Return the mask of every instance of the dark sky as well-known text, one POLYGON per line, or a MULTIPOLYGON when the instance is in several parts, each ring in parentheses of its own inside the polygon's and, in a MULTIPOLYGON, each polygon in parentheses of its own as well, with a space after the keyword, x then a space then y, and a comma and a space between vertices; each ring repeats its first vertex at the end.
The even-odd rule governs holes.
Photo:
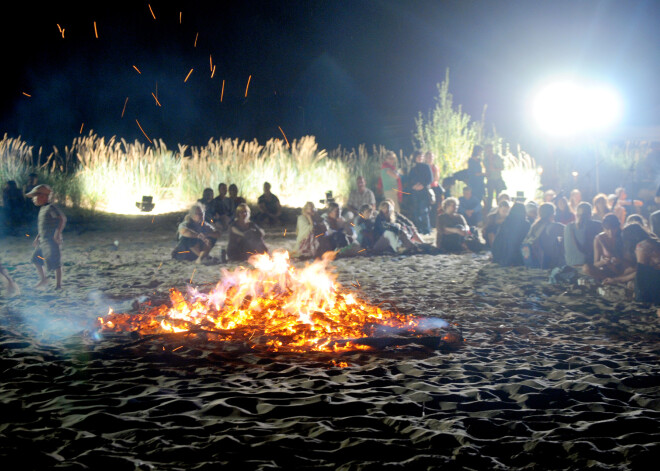
POLYGON ((312 133, 324 147, 383 144, 391 148, 409 150, 416 112, 429 110, 446 69, 450 68, 450 88, 456 104, 478 119, 484 104, 488 104, 487 120, 512 143, 533 139, 526 106, 534 89, 549 76, 572 73, 604 81, 618 87, 625 101, 625 125, 660 125, 660 2, 655 0, 625 1, 496 1, 345 1, 173 2, 136 0, 105 2, 23 2, 3 8, 4 85, 0 91, 0 130, 43 146, 70 144, 84 123, 84 133, 93 128, 100 135, 144 139, 134 120, 138 119, 149 136, 165 140, 167 144, 203 144, 211 137, 259 138, 281 137, 278 125, 292 138, 312 133), (211 79, 209 54, 217 69, 211 79), (220 98, 223 78, 226 83, 222 104, 220 98), (125 99, 130 97, 122 119, 121 115, 125 99), (99 39, 93 37, 96 20, 99 39), (244 91, 251 75, 247 99, 244 91), (63 40, 57 25, 65 29, 63 40), (152 92, 163 106, 158 108, 152 92))

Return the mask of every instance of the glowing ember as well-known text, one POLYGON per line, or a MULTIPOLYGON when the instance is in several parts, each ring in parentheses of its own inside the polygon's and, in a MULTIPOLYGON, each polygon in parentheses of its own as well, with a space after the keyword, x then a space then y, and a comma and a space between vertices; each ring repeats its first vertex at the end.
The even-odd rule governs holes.
POLYGON ((120 332, 135 331, 141 334, 155 334, 185 332, 204 332, 219 340, 249 342, 252 348, 260 347, 272 351, 331 351, 351 349, 368 349, 359 340, 387 331, 405 332, 411 338, 429 334, 419 332, 421 319, 390 312, 368 304, 342 288, 336 281, 336 276, 327 269, 331 256, 297 269, 290 265, 288 251, 275 251, 272 256, 261 254, 251 257, 250 262, 254 269, 240 267, 231 272, 223 269, 223 278, 207 295, 191 288, 187 297, 173 288, 170 293, 172 307, 162 305, 137 314, 116 314, 111 312, 99 321, 102 330, 120 332))

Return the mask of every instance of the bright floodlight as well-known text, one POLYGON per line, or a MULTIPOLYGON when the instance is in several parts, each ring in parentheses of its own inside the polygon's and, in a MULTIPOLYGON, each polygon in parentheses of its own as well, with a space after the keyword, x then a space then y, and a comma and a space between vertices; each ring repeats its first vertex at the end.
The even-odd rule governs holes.
POLYGON ((588 132, 592 132, 604 129, 616 123, 620 117, 621 109, 621 102, 617 93, 613 90, 604 86, 581 85, 571 82, 560 82, 545 87, 536 97, 533 108, 534 117, 541 129, 549 134, 556 136, 568 136, 588 132))

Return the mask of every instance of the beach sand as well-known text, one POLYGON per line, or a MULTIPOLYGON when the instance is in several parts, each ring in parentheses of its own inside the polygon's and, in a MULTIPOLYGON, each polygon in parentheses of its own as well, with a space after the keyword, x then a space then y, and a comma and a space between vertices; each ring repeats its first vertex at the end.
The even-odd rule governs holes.
MULTIPOLYGON (((109 311, 130 312, 140 302, 164 303, 172 286, 184 290, 191 281, 203 289, 218 282, 222 266, 199 266, 170 260, 177 219, 171 216, 71 221, 64 237, 64 291, 33 292, 30 288, 38 279, 30 261, 32 235, 1 239, 0 258, 24 291, 20 297, 0 299, 0 456, 15 469, 218 469, 219 465, 244 469, 652 469, 660 456, 660 333, 657 310, 627 301, 609 301, 582 288, 549 285, 547 271, 495 267, 485 254, 360 257, 333 261, 342 286, 359 283, 361 297, 405 313, 441 318, 460 325, 465 342, 456 352, 430 351, 417 346, 369 352, 236 354, 171 335, 140 341, 115 334, 89 339, 97 317, 109 311)), ((266 241, 271 248, 293 248, 294 228, 271 230, 266 241)))

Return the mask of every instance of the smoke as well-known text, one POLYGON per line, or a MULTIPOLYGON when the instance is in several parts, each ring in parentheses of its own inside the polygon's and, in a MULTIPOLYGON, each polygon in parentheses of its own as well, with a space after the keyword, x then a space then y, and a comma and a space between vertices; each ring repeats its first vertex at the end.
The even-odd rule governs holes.
POLYGON ((419 329, 422 330, 443 329, 449 327, 449 323, 443 319, 437 318, 425 318, 420 320, 419 325, 419 329))

